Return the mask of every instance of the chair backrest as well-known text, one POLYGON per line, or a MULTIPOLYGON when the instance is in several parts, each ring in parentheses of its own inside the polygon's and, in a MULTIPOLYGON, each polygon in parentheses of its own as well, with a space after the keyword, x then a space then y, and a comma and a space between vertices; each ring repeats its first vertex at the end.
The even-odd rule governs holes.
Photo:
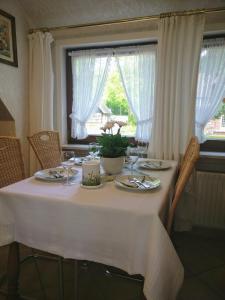
POLYGON ((193 136, 190 140, 186 149, 183 157, 181 161, 180 166, 179 172, 181 172, 182 169, 192 152, 192 148, 195 147, 193 146, 198 144, 198 141, 197 137, 193 136))
POLYGON ((198 141, 196 137, 191 138, 191 139, 185 152, 184 158, 183 158, 178 178, 176 183, 174 195, 172 203, 170 207, 169 212, 167 226, 167 230, 170 235, 172 227, 175 212, 176 208, 186 184, 191 175, 197 161, 199 157, 199 151, 200 147, 198 143, 198 141))
POLYGON ((59 165, 61 161, 61 150, 59 137, 59 133, 54 131, 41 131, 27 138, 34 151, 40 163, 42 169, 46 169, 55 167, 59 165))
POLYGON ((0 136, 0 188, 11 184, 21 180, 25 178, 24 164, 23 161, 20 143, 19 139, 18 139, 14 137, 10 137, 0 136))

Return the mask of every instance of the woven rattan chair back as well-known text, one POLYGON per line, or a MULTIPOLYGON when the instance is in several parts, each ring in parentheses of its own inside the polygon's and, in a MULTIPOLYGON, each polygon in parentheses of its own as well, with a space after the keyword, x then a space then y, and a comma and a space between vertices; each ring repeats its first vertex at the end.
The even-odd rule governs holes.
POLYGON ((191 175, 197 161, 199 157, 199 149, 200 149, 197 138, 193 137, 190 141, 186 150, 185 153, 180 170, 178 178, 176 183, 174 196, 173 199, 169 212, 167 226, 167 230, 170 235, 172 227, 175 212, 176 208, 186 184, 191 175))
POLYGON ((186 163, 186 162, 191 155, 192 151, 193 145, 196 145, 198 142, 197 138, 195 136, 191 138, 185 151, 185 153, 182 159, 180 164, 180 168, 179 172, 181 172, 183 167, 186 163))
POLYGON ((0 188, 11 184, 21 180, 25 178, 24 165, 22 156, 21 147, 19 139, 18 139, 14 137, 8 137, 0 136, 0 188))
POLYGON ((61 150, 59 137, 59 133, 54 131, 41 131, 27 138, 34 151, 40 163, 42 169, 54 168, 54 167, 58 166, 61 162, 61 150))

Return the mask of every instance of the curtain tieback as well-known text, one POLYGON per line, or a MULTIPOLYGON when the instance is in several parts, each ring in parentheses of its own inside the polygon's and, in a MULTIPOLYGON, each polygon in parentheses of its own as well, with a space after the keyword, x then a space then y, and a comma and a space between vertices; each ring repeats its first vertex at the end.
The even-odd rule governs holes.
POLYGON ((137 121, 137 124, 140 125, 144 123, 148 122, 152 120, 152 118, 147 118, 149 119, 145 119, 137 121))
POLYGON ((81 123, 79 124, 83 126, 87 123, 83 121, 82 121, 78 118, 77 118, 75 113, 71 113, 69 116, 70 118, 78 122, 79 123, 81 123))

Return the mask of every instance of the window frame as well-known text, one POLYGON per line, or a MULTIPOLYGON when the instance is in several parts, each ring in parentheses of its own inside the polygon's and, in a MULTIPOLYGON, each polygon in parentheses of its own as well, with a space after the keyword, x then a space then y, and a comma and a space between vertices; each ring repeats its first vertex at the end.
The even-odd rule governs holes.
MULTIPOLYGON (((207 152, 225 152, 225 139, 207 139, 207 140, 200 144, 200 151, 207 152)), ((225 38, 225 34, 223 33, 221 34, 208 34, 203 36, 203 40, 219 38, 225 38)))
MULTIPOLYGON (((87 144, 91 142, 96 142, 96 138, 101 135, 90 135, 85 139, 79 140, 81 139, 75 139, 71 137, 71 119, 69 116, 72 112, 72 105, 73 99, 72 86, 73 82, 72 77, 72 73, 71 56, 68 54, 73 51, 88 50, 96 49, 113 48, 128 47, 132 46, 151 45, 155 44, 156 45, 158 44, 157 40, 152 40, 154 41, 147 41, 132 43, 125 43, 109 45, 105 44, 100 46, 99 45, 87 47, 72 48, 68 48, 65 50, 66 60, 66 104, 67 126, 67 140, 68 144, 87 144)), ((135 138, 133 135, 132 137, 128 137, 130 142, 131 143, 136 144, 135 138)))
MULTIPOLYGON (((65 49, 66 61, 66 104, 67 126, 67 140, 68 144, 87 144, 91 142, 96 142, 96 137, 101 135, 89 135, 86 139, 78 140, 80 139, 75 139, 71 137, 71 119, 69 116, 72 112, 72 104, 73 98, 72 91, 72 75, 71 56, 67 55, 72 51, 76 51, 92 49, 110 48, 114 48, 130 46, 146 45, 157 44, 157 40, 152 41, 132 43, 125 43, 110 45, 105 44, 100 46, 99 45, 86 47, 79 47, 75 48, 73 47, 65 49)), ((225 140, 217 140, 209 139, 204 142, 200 144, 200 150, 208 152, 225 152, 225 140)), ((225 37, 225 34, 208 34, 203 36, 203 40, 216 38, 225 37)), ((129 137, 130 142, 135 143, 134 137, 129 137)))

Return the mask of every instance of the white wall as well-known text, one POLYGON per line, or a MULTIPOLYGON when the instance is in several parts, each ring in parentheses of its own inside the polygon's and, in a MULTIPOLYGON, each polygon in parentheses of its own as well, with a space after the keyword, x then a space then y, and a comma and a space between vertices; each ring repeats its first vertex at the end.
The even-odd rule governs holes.
POLYGON ((6 64, 0 63, 0 97, 8 109, 15 120, 16 128, 16 135, 21 139, 23 155, 26 168, 27 168, 28 157, 27 144, 26 138, 28 130, 28 84, 28 42, 27 37, 28 29, 28 25, 25 18, 24 12, 22 8, 17 0, 0 0, 0 8, 6 12, 12 15, 16 18, 16 30, 17 42, 18 64, 18 68, 6 64))

